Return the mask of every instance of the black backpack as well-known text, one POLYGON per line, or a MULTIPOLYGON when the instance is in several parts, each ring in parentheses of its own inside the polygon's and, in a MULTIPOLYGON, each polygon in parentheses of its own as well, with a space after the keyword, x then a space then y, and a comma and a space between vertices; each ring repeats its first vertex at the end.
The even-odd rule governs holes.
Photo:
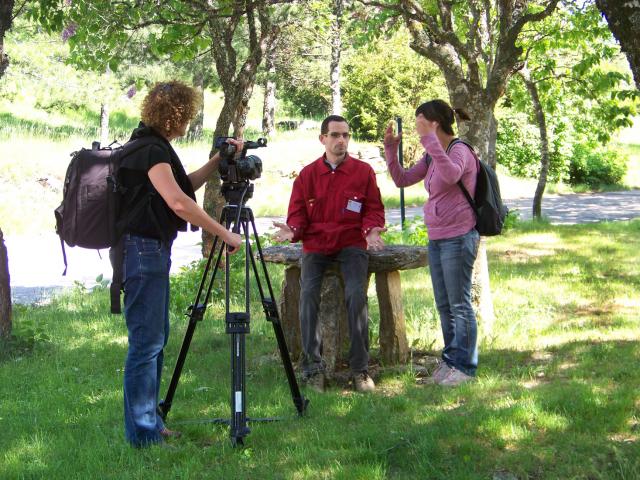
POLYGON ((121 313, 120 304, 120 292, 122 285, 121 273, 123 252, 120 239, 130 219, 136 217, 148 203, 142 200, 130 211, 125 214, 119 210, 124 188, 118 183, 118 172, 122 159, 126 156, 151 144, 158 144, 160 140, 152 136, 145 136, 128 142, 122 146, 101 148, 99 142, 94 142, 91 149, 82 149, 71 154, 72 159, 67 169, 64 182, 62 203, 55 209, 56 231, 60 238, 65 268, 62 275, 66 275, 67 261, 64 243, 71 247, 78 246, 83 248, 100 249, 111 248, 110 256, 114 270, 111 286, 111 313, 121 313))
POLYGON ((458 181, 458 185, 476 214, 476 230, 483 236, 492 236, 499 235, 502 231, 505 219, 508 213, 508 209, 503 203, 501 197, 499 184, 496 173, 491 166, 480 160, 473 147, 469 144, 459 139, 454 139, 449 145, 447 149, 447 154, 453 146, 458 143, 464 143, 472 152, 477 161, 478 167, 478 171, 475 194, 473 200, 461 181, 458 181))

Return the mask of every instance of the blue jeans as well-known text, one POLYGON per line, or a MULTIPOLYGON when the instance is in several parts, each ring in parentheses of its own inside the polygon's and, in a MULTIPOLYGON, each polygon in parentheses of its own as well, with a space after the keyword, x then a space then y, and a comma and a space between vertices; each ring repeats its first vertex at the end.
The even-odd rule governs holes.
POLYGON ((169 334, 169 284, 170 254, 171 246, 159 240, 128 234, 124 238, 125 246, 123 275, 124 281, 124 311, 128 332, 128 351, 126 359, 124 378, 124 413, 125 435, 131 445, 138 447, 161 442, 160 430, 164 427, 161 417, 156 413, 163 362, 163 349, 167 342, 169 334))
POLYGON ((471 289, 473 265, 476 257, 479 243, 479 233, 474 229, 465 234, 454 238, 429 241, 428 247, 429 265, 436 304, 439 313, 444 340, 444 347, 441 358, 449 365, 471 376, 475 375, 478 363, 477 340, 477 323, 471 300, 471 289))
POLYGON ((366 290, 369 255, 366 250, 354 247, 346 247, 336 254, 329 256, 317 253, 303 253, 301 267, 300 317, 303 352, 303 371, 305 375, 325 371, 321 355, 321 328, 318 318, 322 283, 325 270, 331 263, 338 262, 344 282, 349 334, 351 344, 349 354, 350 369, 354 373, 367 372, 369 359, 367 294, 366 290))

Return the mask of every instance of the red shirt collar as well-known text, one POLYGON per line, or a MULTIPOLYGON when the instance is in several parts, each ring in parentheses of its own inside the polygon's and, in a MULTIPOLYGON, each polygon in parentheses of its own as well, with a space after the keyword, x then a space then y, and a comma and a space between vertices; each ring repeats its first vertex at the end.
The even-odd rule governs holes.
MULTIPOLYGON (((327 164, 326 153, 325 153, 313 163, 313 167, 316 172, 321 175, 330 173, 334 170, 327 164)), ((354 158, 347 153, 344 160, 336 167, 335 171, 340 173, 351 174, 354 170, 354 158)))

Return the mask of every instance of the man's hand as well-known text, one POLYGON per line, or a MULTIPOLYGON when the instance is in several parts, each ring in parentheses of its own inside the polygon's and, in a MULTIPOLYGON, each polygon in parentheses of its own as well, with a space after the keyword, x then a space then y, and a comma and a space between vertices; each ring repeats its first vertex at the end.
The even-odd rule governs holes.
POLYGON ((283 223, 277 222, 273 222, 273 225, 279 229, 275 234, 275 239, 280 242, 286 241, 290 241, 294 238, 294 233, 292 229, 287 225, 283 223))
POLYGON ((393 125, 393 121, 390 121, 386 129, 384 137, 384 144, 387 145, 398 145, 400 141, 401 137, 401 134, 395 135, 394 137, 393 125))
POLYGON ((367 247, 368 250, 377 251, 381 251, 384 247, 384 242, 380 236, 380 234, 386 231, 386 228, 377 227, 373 227, 369 232, 366 237, 367 247))

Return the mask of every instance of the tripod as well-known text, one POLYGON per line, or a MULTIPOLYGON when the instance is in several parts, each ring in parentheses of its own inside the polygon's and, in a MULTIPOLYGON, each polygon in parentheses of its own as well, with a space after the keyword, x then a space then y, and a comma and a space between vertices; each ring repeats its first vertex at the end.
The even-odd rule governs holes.
POLYGON ((222 192, 227 202, 222 211, 220 223, 228 228, 233 224, 233 232, 245 234, 245 247, 244 278, 245 310, 240 312, 230 312, 230 270, 229 255, 224 242, 215 237, 194 303, 188 309, 189 322, 165 399, 158 405, 158 412, 164 420, 172 407, 172 402, 197 323, 202 320, 210 297, 215 278, 220 266, 223 252, 225 253, 225 315, 226 333, 230 335, 231 359, 231 419, 213 419, 213 423, 224 423, 229 425, 232 445, 244 444, 244 438, 251 431, 247 426, 247 421, 272 421, 276 419, 249 419, 246 414, 247 403, 246 396, 245 361, 245 335, 250 333, 250 307, 249 260, 251 263, 266 318, 272 324, 294 404, 299 415, 303 416, 309 401, 301 394, 295 375, 286 343, 265 262, 263 256, 252 210, 244 205, 253 192, 253 185, 246 181, 222 184, 222 192), (252 233, 269 297, 265 295, 256 260, 249 240, 252 233), (213 257, 217 257, 212 270, 213 257))

